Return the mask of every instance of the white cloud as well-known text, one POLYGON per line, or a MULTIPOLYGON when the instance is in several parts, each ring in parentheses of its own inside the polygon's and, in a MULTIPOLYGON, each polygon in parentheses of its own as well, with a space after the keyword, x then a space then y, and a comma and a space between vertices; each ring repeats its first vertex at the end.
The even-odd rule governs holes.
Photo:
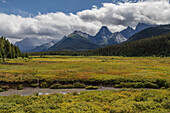
POLYGON ((61 12, 52 13, 44 14, 38 13, 40 14, 34 17, 24 17, 13 15, 9 15, 1 13, 0 16, 0 34, 5 36, 9 38, 17 39, 21 39, 27 37, 51 38, 55 39, 56 38, 61 38, 65 35, 69 34, 75 30, 80 30, 88 33, 92 35, 96 35, 94 34, 99 30, 102 25, 104 25, 108 26, 111 31, 114 32, 119 31, 129 26, 135 27, 138 22, 142 22, 156 24, 170 24, 170 6, 169 2, 165 1, 160 1, 160 0, 155 2, 151 1, 147 2, 129 3, 128 2, 124 3, 115 4, 111 3, 103 3, 103 7, 99 8, 95 7, 94 5, 92 9, 88 10, 81 11, 76 14, 71 14, 67 15, 61 12))
POLYGON ((6 0, 0 0, 4 3, 7 3, 6 0))

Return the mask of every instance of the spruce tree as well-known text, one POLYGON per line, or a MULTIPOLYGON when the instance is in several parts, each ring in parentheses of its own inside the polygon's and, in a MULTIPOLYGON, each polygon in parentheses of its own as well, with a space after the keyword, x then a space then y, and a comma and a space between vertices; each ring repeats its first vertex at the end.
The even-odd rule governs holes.
POLYGON ((12 51, 12 58, 15 58, 15 49, 13 45, 11 44, 12 49, 11 47, 12 51))
POLYGON ((2 60, 5 61, 5 58, 16 58, 20 56, 21 56, 21 52, 19 48, 16 46, 12 44, 7 40, 3 37, 1 37, 0 40, 0 58, 4 59, 2 60))
POLYGON ((5 48, 5 53, 7 58, 12 58, 11 43, 10 45, 10 43, 7 39, 6 41, 5 48))

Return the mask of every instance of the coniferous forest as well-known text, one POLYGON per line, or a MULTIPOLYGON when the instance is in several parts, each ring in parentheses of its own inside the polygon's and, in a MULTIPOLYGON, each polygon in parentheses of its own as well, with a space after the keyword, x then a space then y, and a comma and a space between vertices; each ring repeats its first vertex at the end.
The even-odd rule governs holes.
POLYGON ((169 33, 162 35, 145 39, 130 42, 126 42, 124 43, 119 45, 115 45, 103 48, 101 48, 97 50, 92 51, 93 56, 94 55, 109 56, 131 56, 129 57, 136 56, 170 56, 170 33, 169 33))
POLYGON ((4 59, 7 58, 11 59, 14 58, 19 58, 17 57, 21 56, 21 52, 19 48, 16 46, 10 43, 9 40, 8 40, 4 37, 2 36, 0 39, 0 58, 4 59))

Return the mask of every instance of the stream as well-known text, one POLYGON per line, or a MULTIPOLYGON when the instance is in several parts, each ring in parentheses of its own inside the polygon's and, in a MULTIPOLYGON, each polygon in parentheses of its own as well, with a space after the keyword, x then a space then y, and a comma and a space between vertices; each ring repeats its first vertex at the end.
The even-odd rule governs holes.
MULTIPOLYGON (((83 91, 95 91, 93 90, 88 90, 81 88, 83 89, 75 89, 77 88, 71 89, 57 89, 41 88, 24 88, 23 90, 11 89, 7 90, 9 91, 0 92, 0 96, 5 96, 16 95, 27 96, 32 95, 36 93, 38 93, 40 95, 47 95, 57 93, 63 94, 76 92, 79 93, 83 91)), ((113 90, 119 90, 118 88, 108 87, 101 87, 98 89, 96 90, 98 91, 113 90)))

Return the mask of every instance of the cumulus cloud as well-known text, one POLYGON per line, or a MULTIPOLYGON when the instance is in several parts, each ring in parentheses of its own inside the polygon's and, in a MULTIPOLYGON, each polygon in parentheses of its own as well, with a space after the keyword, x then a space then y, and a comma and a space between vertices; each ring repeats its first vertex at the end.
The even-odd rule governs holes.
POLYGON ((80 30, 88 33, 95 36, 96 32, 100 29, 100 27, 104 25, 109 27, 109 28, 112 32, 116 32, 124 29, 128 26, 135 27, 138 22, 141 22, 155 24, 170 24, 170 6, 169 1, 165 0, 166 1, 162 0, 155 1, 149 0, 151 1, 146 1, 142 2, 142 1, 136 3, 132 3, 128 2, 116 4, 110 3, 103 3, 103 7, 97 8, 97 6, 93 6, 92 9, 80 11, 75 14, 70 13, 68 15, 61 12, 52 13, 44 14, 38 13, 40 14, 34 17, 24 17, 16 15, 9 15, 1 13, 0 16, 0 35, 3 35, 9 38, 16 39, 22 39, 28 37, 48 38, 57 39, 61 38, 65 35, 69 34, 75 30, 80 30))

